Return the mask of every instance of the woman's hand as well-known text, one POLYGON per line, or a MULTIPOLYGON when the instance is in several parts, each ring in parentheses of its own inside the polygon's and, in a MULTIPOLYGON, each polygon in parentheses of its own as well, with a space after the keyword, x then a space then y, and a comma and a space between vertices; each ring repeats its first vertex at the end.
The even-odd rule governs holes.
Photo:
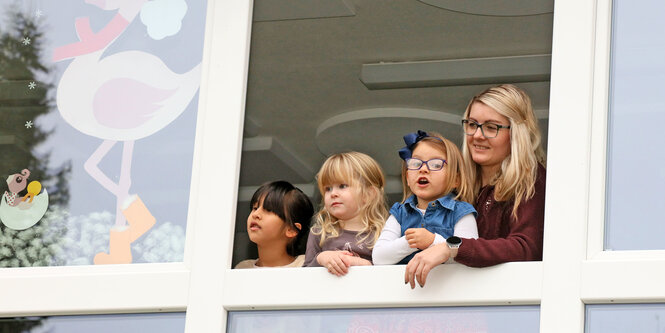
POLYGON ((425 286, 426 279, 428 274, 432 268, 447 261, 451 255, 451 251, 447 244, 443 243, 442 244, 438 244, 424 250, 413 257, 406 266, 405 277, 405 283, 410 283, 411 288, 415 289, 416 279, 421 287, 425 286))
POLYGON ((322 266, 327 268, 330 273, 338 276, 342 276, 348 273, 348 267, 351 266, 351 259, 353 258, 353 254, 347 251, 324 251, 319 253, 316 259, 318 263, 322 266))
POLYGON ((423 250, 428 248, 432 244, 435 239, 435 234, 431 232, 424 228, 410 228, 405 231, 405 236, 408 243, 411 248, 417 248, 423 250))

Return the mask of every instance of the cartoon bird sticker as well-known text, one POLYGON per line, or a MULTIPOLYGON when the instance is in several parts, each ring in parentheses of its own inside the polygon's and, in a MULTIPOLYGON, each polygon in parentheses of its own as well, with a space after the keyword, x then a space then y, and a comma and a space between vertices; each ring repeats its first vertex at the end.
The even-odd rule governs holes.
POLYGON ((46 189, 42 189, 42 184, 38 181, 27 182, 31 172, 27 169, 23 169, 20 173, 10 175, 6 180, 9 191, 5 191, 0 202, 0 222, 10 229, 17 230, 24 230, 38 223, 47 211, 49 201, 46 189), (27 193, 21 198, 19 198, 19 193, 27 189, 27 193))

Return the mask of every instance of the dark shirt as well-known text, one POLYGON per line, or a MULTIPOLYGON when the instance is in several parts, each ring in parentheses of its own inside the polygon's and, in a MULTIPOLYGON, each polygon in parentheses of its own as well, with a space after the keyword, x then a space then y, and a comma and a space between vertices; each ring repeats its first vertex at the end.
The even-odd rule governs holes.
POLYGON ((543 166, 539 164, 534 191, 534 195, 531 199, 521 202, 517 210, 517 219, 512 215, 513 201, 496 201, 494 197, 494 186, 486 186, 481 188, 475 206, 478 213, 476 220, 478 228, 479 239, 464 239, 458 251, 455 261, 471 267, 484 267, 512 261, 537 261, 542 260, 545 194, 545 180, 546 172, 543 166))
POLYGON ((308 237, 305 262, 303 266, 310 267, 320 267, 320 265, 316 259, 319 254, 324 251, 334 251, 343 250, 351 252, 355 255, 367 260, 372 261, 372 249, 374 238, 373 233, 368 236, 363 242, 358 243, 358 240, 364 238, 364 235, 359 235, 359 232, 341 229, 338 237, 327 237, 323 246, 318 245, 322 236, 310 232, 308 237))

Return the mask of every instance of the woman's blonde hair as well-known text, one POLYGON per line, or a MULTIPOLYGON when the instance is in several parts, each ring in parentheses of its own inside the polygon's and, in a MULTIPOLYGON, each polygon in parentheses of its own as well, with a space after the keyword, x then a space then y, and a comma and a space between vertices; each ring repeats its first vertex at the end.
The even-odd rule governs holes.
MULTIPOLYGON (((411 147, 411 153, 421 144, 428 144, 433 148, 438 150, 445 155, 446 164, 444 168, 447 172, 444 179, 445 185, 442 196, 457 190, 461 183, 462 179, 466 178, 462 156, 457 146, 451 141, 445 138, 440 134, 436 132, 427 132, 428 136, 419 141, 411 147)), ((402 175, 403 194, 402 203, 413 193, 407 183, 407 170, 405 161, 403 159, 402 164, 402 175)), ((428 167, 424 165, 420 167, 428 167)))
POLYGON ((371 248, 378 238, 388 216, 384 191, 385 179, 382 171, 377 162, 368 155, 358 152, 347 152, 332 155, 325 161, 316 177, 319 190, 323 198, 320 210, 315 215, 315 224, 311 232, 317 235, 321 235, 320 243, 322 247, 328 237, 334 238, 339 236, 341 227, 338 219, 331 215, 325 207, 325 187, 335 184, 347 184, 358 190, 358 196, 361 200, 360 207, 360 218, 364 227, 358 234, 358 244, 363 242, 372 235, 371 248))
MULTIPOLYGON (((510 154, 503 160, 500 170, 491 181, 489 185, 495 185, 494 197, 498 201, 505 201, 514 200, 512 212, 516 219, 516 212, 521 202, 532 198, 539 164, 545 166, 545 154, 541 146, 541 135, 529 96, 522 90, 514 85, 505 84, 489 88, 472 98, 467 107, 463 119, 468 119, 473 103, 482 103, 509 119, 510 124, 510 154)), ((461 199, 474 204, 481 186, 480 167, 473 160, 466 140, 463 140, 462 152, 467 173, 459 190, 461 199)))

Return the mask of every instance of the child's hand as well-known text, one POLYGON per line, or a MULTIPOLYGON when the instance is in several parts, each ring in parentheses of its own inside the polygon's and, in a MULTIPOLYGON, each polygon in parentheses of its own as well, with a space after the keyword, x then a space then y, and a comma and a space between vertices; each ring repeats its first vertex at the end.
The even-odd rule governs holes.
POLYGON ((435 234, 430 232, 424 228, 410 228, 405 231, 405 236, 408 243, 411 248, 417 248, 423 250, 428 248, 432 244, 435 239, 435 234))
POLYGON ((342 276, 348 273, 348 267, 351 266, 351 259, 353 258, 353 254, 347 251, 323 251, 318 255, 316 259, 318 263, 322 266, 327 268, 330 273, 338 276, 342 276))
POLYGON ((351 266, 369 266, 373 265, 371 261, 355 256, 351 256, 353 257, 348 258, 350 265, 351 266))

